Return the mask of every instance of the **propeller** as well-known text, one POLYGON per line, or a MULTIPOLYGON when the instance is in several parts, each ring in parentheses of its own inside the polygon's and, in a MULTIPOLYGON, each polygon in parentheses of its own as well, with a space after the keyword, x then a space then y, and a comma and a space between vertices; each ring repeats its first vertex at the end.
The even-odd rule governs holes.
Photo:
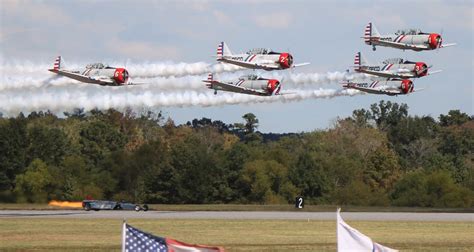
POLYGON ((418 70, 416 74, 419 75, 424 72, 427 72, 428 70, 428 69, 432 68, 433 65, 431 65, 426 67, 425 67, 419 70, 419 72, 418 70))
POLYGON ((440 34, 440 36, 437 40, 437 47, 436 51, 439 52, 439 48, 440 49, 442 45, 442 41, 444 29, 442 27, 439 34, 440 34))

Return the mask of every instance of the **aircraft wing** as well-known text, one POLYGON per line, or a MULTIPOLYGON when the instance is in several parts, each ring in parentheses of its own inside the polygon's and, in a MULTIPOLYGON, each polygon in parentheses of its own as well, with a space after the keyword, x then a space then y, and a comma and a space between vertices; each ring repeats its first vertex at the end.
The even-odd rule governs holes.
POLYGON ((238 86, 220 82, 218 81, 207 81, 207 80, 203 82, 209 83, 211 84, 209 88, 217 90, 227 91, 230 92, 246 94, 262 96, 269 96, 269 94, 263 91, 259 91, 254 89, 250 89, 238 86))
POLYGON ((373 75, 386 78, 399 78, 404 79, 414 77, 413 75, 400 73, 396 73, 384 71, 380 71, 364 70, 358 70, 358 71, 372 75, 373 75))
POLYGON ((342 87, 354 89, 368 93, 375 94, 383 94, 391 96, 398 95, 400 94, 400 92, 393 90, 380 89, 365 87, 361 87, 351 84, 346 84, 342 87))
POLYGON ((63 70, 61 70, 49 69, 49 71, 53 72, 59 75, 67 77, 82 82, 95 84, 104 85, 110 85, 115 83, 110 79, 107 79, 87 76, 79 73, 63 70))
POLYGON ((378 43, 382 45, 385 45, 401 49, 416 49, 423 50, 430 49, 428 46, 414 45, 402 43, 392 42, 391 41, 377 40, 377 44, 378 43))
POLYGON ((218 61, 221 61, 227 63, 236 65, 247 68, 254 69, 274 70, 276 70, 279 68, 275 66, 275 67, 253 63, 236 60, 229 59, 223 58, 219 58, 218 61))
POLYGON ((309 62, 305 62, 305 63, 294 64, 293 67, 299 67, 311 64, 309 62))
POLYGON ((446 44, 441 44, 440 48, 441 46, 441 48, 453 46, 457 45, 457 43, 450 43, 446 44))
POLYGON ((420 89, 416 89, 412 92, 418 92, 427 88, 418 88, 420 89))
POLYGON ((436 70, 428 72, 429 75, 431 75, 442 72, 442 70, 436 70))

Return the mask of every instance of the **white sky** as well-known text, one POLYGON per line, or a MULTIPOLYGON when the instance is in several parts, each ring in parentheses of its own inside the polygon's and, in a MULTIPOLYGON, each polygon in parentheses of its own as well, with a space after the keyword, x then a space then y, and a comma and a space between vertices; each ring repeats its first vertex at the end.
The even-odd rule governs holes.
POLYGON ((255 47, 271 48, 278 51, 290 50, 297 62, 311 62, 310 66, 299 68, 294 72, 319 73, 343 71, 353 64, 354 53, 361 51, 373 63, 392 57, 400 57, 415 61, 423 61, 444 72, 414 80, 416 88, 428 88, 421 92, 406 96, 393 97, 369 95, 328 99, 305 100, 300 102, 242 105, 231 105, 212 107, 163 108, 164 115, 172 117, 179 124, 195 118, 207 117, 229 123, 242 121, 241 116, 250 111, 260 119, 260 132, 299 132, 330 127, 335 118, 349 116, 354 109, 366 108, 382 99, 400 103, 408 103, 411 115, 430 115, 436 118, 452 109, 457 109, 473 115, 473 85, 474 1, 259 1, 255 0, 215 1, 25 1, 2 0, 0 4, 0 55, 2 61, 28 61, 40 63, 51 63, 57 54, 63 55, 68 61, 85 62, 105 61, 122 62, 193 62, 204 61, 212 64, 217 44, 221 41, 227 41, 233 51, 243 51, 255 47), (380 47, 374 52, 360 38, 368 21, 373 21, 382 34, 393 32, 400 28, 419 28, 426 32, 443 32, 444 43, 457 42, 457 46, 434 51, 420 52, 405 51, 380 47))

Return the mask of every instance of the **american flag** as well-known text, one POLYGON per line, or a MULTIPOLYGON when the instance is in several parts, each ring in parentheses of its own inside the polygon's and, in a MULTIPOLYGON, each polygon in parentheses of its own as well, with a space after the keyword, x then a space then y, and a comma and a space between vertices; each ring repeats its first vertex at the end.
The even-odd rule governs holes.
POLYGON ((124 222, 123 230, 122 245, 122 252, 133 252, 137 251, 146 252, 182 252, 186 251, 188 252, 192 251, 197 252, 221 252, 225 249, 218 247, 214 247, 203 245, 189 244, 167 238, 159 237, 142 231, 129 225, 124 222))
POLYGON ((166 244, 166 239, 159 237, 146 233, 131 226, 125 223, 124 230, 125 228, 122 250, 126 252, 138 251, 149 252, 153 251, 156 252, 167 252, 168 250, 166 244))

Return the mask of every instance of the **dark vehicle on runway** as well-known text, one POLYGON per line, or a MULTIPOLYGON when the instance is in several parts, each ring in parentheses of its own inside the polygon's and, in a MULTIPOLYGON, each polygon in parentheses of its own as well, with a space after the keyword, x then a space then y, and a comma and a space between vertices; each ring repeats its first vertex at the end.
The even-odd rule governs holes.
POLYGON ((102 210, 133 210, 137 211, 137 212, 142 210, 144 211, 148 211, 148 207, 145 203, 143 206, 136 204, 120 201, 122 202, 113 201, 99 200, 83 200, 82 205, 83 209, 87 211, 93 210, 97 211, 102 210))

